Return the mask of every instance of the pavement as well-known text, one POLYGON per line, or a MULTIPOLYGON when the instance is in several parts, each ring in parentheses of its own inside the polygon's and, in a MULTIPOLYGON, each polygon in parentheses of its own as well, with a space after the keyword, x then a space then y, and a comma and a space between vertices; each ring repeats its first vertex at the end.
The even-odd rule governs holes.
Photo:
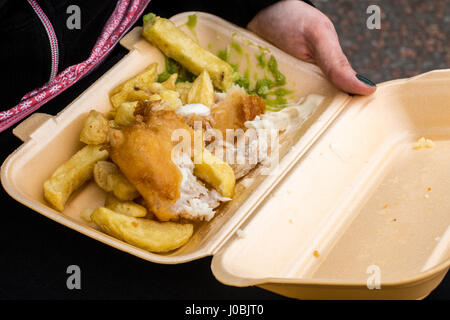
POLYGON ((398 0, 394 1, 382 0, 313 0, 314 4, 332 20, 338 33, 343 49, 355 70, 377 83, 393 79, 411 77, 432 70, 450 68, 450 0, 398 0), (376 5, 380 8, 381 16, 381 29, 368 29, 366 23, 371 14, 365 12, 370 5, 376 5))

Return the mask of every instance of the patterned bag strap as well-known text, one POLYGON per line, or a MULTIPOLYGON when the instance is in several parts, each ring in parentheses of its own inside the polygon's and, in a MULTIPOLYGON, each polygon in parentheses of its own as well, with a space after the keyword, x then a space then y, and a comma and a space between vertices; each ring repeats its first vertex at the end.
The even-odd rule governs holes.
MULTIPOLYGON (((54 77, 54 79, 43 86, 28 93, 22 98, 19 104, 8 110, 0 112, 0 133, 21 120, 64 91, 93 70, 95 66, 102 62, 123 36, 137 20, 151 0, 118 0, 117 4, 114 11, 108 20, 88 59, 78 64, 69 67, 54 77)), ((34 0, 30 2, 35 10, 39 10, 32 5, 34 5, 38 6, 34 0)))

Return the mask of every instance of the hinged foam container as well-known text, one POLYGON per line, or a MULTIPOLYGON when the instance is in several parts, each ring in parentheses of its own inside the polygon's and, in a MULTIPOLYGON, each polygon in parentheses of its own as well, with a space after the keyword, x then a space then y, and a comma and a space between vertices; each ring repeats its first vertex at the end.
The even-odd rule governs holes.
MULTIPOLYGON (((51 219, 111 246, 152 262, 170 264, 182 263, 208 256, 213 256, 211 268, 216 278, 224 284, 235 286, 258 286, 289 297, 319 299, 416 299, 425 297, 438 285, 450 267, 450 161, 450 70, 433 71, 413 78, 391 81, 379 85, 375 94, 367 97, 352 97, 338 90, 325 79, 319 68, 289 56, 251 33, 210 14, 197 13, 198 19, 195 35, 184 26, 186 34, 198 38, 200 45, 216 53, 234 38, 242 44, 250 57, 258 52, 258 45, 269 49, 278 60, 279 68, 287 77, 289 86, 300 97, 315 93, 325 96, 323 103, 311 113, 281 148, 279 165, 268 175, 256 175, 251 184, 238 182, 235 198, 219 210, 211 222, 196 223, 194 235, 185 246, 168 254, 153 254, 109 236, 80 218, 82 208, 102 206, 105 195, 92 181, 73 195, 62 214, 51 208, 43 198, 43 183, 59 165, 72 156, 82 145, 79 141, 79 133, 90 109, 107 112, 111 108, 108 96, 110 90, 156 61, 162 71, 164 59, 160 52, 141 37, 141 28, 134 29, 120 43, 131 51, 125 57, 74 101, 57 115, 34 114, 13 130, 25 143, 9 156, 2 166, 1 181, 6 191, 21 203, 51 219), (413 150, 413 143, 422 136, 433 140, 436 145, 433 149, 413 150)), ((178 26, 185 24, 190 11, 171 18, 178 26)))

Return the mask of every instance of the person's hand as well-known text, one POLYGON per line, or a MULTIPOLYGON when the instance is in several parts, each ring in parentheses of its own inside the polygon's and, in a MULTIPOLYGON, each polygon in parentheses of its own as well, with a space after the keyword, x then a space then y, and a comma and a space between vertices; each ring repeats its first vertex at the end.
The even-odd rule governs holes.
POLYGON ((337 87, 346 92, 355 94, 366 95, 373 93, 376 89, 375 84, 366 78, 356 73, 351 66, 341 48, 339 42, 338 37, 332 22, 328 17, 313 7, 301 1, 287 0, 276 3, 259 12, 248 25, 248 29, 290 54, 302 60, 317 64, 332 83, 337 87))

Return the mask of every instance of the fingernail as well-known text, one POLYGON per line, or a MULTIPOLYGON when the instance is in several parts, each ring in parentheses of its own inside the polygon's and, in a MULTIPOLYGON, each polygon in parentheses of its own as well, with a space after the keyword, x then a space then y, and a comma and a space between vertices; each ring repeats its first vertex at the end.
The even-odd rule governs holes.
POLYGON ((376 84, 367 78, 359 74, 356 74, 356 78, 362 82, 370 86, 376 86, 376 84))

